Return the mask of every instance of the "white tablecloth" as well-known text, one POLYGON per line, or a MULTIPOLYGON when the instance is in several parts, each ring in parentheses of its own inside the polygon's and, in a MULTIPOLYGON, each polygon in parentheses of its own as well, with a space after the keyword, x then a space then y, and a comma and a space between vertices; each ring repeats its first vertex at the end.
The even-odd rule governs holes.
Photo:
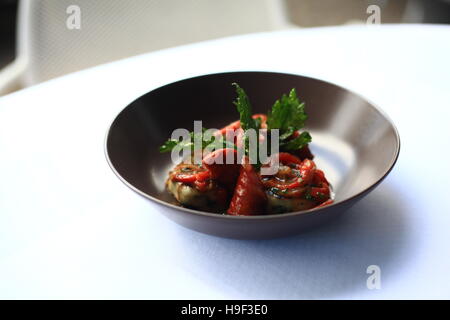
POLYGON ((450 143, 450 26, 402 26, 325 28, 276 32, 229 38, 160 51, 101 66, 53 80, 15 93, 0 99, 0 298, 265 298, 450 298, 450 219, 448 162, 450 143), (398 127, 403 142, 397 166, 380 186, 339 220, 297 237, 264 241, 245 241, 216 238, 184 229, 162 216, 154 204, 131 191, 116 178, 106 163, 103 151, 105 132, 116 114, 135 98, 160 85, 195 75, 234 70, 260 70, 296 73, 328 80, 353 90, 382 107, 398 127), (366 285, 368 265, 378 265, 381 269, 381 290, 369 290, 366 285))

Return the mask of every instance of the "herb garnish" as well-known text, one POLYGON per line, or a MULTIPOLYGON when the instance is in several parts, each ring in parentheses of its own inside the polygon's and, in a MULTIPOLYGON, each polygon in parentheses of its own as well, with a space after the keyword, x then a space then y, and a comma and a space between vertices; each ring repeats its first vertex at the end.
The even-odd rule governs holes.
MULTIPOLYGON (((268 113, 267 122, 268 136, 270 140, 270 130, 279 129, 279 141, 280 151, 292 151, 300 149, 304 147, 311 142, 311 135, 306 131, 299 133, 298 131, 303 128, 307 117, 305 110, 305 104, 299 100, 295 88, 293 88, 288 95, 284 94, 278 101, 277 99, 268 113)), ((194 148, 194 139, 200 139, 202 149, 209 148, 219 149, 222 148, 237 148, 232 142, 228 141, 222 136, 212 136, 206 140, 204 133, 207 130, 203 127, 202 132, 190 132, 190 138, 178 140, 174 139, 169 139, 158 149, 162 153, 171 151, 175 148, 183 149, 194 148)), ((244 131, 244 149, 246 155, 250 156, 249 147, 248 130, 255 130, 257 135, 261 125, 261 118, 253 118, 252 108, 248 97, 244 90, 237 83, 233 83, 236 89, 237 97, 234 103, 240 116, 240 121, 241 127, 244 131)), ((256 166, 259 167, 261 162, 258 156, 259 152, 257 151, 256 166)))
POLYGON ((249 98, 245 92, 236 82, 231 85, 235 86, 237 95, 238 95, 236 99, 233 103, 236 107, 240 115, 240 121, 241 127, 244 131, 244 135, 243 139, 244 149, 245 155, 249 156, 250 162, 254 164, 258 169, 262 163, 260 162, 258 148, 259 150, 259 145, 256 146, 256 154, 250 152, 249 147, 249 139, 248 135, 249 130, 254 130, 257 138, 259 133, 258 131, 261 126, 261 118, 255 119, 252 117, 253 113, 249 98), (252 158, 256 156, 256 160, 252 158))
POLYGON ((279 130, 280 149, 287 151, 297 150, 302 148, 312 141, 309 133, 305 131, 292 139, 293 134, 304 127, 305 122, 308 118, 305 112, 305 103, 300 101, 297 95, 295 88, 290 91, 289 95, 283 94, 281 98, 275 102, 268 114, 267 123, 268 130, 277 129, 279 130))

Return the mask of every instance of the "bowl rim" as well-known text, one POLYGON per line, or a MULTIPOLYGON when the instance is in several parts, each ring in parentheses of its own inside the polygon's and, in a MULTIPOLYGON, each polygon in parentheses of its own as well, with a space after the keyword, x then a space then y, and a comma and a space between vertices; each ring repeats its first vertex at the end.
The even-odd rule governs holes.
POLYGON ((399 156, 401 143, 400 136, 397 128, 392 120, 383 109, 369 99, 342 86, 328 81, 300 74, 274 71, 248 70, 234 71, 207 73, 185 78, 161 85, 146 92, 127 104, 113 119, 108 127, 104 140, 104 152, 108 165, 116 176, 128 187, 141 196, 171 209, 185 212, 190 214, 223 220, 264 220, 279 219, 296 216, 300 216, 319 213, 325 209, 329 209, 333 207, 339 207, 361 197, 373 189, 386 178, 387 175, 391 172, 397 161, 399 156), (396 144, 395 153, 385 171, 376 181, 357 193, 347 198, 322 207, 316 207, 311 209, 280 214, 267 214, 250 216, 240 215, 231 215, 202 211, 175 205, 159 199, 148 194, 142 191, 126 180, 115 168, 109 156, 108 149, 108 142, 111 130, 118 117, 135 102, 144 96, 158 89, 184 81, 204 77, 215 75, 230 74, 235 73, 260 73, 285 75, 302 77, 325 83, 347 91, 367 102, 372 109, 386 119, 394 131, 396 144))

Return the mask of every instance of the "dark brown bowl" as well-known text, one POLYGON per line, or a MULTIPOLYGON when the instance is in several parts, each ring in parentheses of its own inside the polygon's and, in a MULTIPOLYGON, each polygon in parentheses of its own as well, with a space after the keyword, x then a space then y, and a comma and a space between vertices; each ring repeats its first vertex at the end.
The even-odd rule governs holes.
POLYGON ((319 80, 297 75, 266 72, 232 72, 200 76, 175 82, 151 91, 129 104, 113 121, 106 138, 106 157, 113 171, 131 189, 160 205, 160 211, 170 219, 190 229, 209 234, 224 237, 247 239, 271 238, 296 234, 324 222, 349 208, 376 187, 392 169, 398 157, 400 145, 398 132, 390 120, 376 107, 356 94, 333 84, 319 80), (266 113, 275 100, 295 86, 301 99, 306 102, 306 110, 309 116, 307 127, 313 138, 311 146, 317 166, 324 170, 335 191, 335 203, 329 206, 305 211, 274 215, 248 216, 229 216, 188 209, 175 205, 172 197, 165 189, 165 182, 169 169, 174 165, 169 154, 160 154, 158 148, 171 134, 175 128, 193 130, 193 120, 202 120, 204 127, 219 128, 237 119, 238 115, 232 102, 235 98, 235 91, 230 83, 238 82, 248 93, 255 113, 266 113))

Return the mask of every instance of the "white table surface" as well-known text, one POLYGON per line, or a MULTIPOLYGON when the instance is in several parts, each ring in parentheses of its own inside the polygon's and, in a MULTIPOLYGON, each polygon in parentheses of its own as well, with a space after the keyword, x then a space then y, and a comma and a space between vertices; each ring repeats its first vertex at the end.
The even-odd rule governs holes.
POLYGON ((167 298, 171 299, 250 298, 338 298, 450 298, 450 204, 448 159, 450 154, 450 26, 401 26, 324 28, 288 31, 234 37, 155 52, 94 68, 50 81, 0 98, 0 298, 167 298), (179 226, 162 216, 154 204, 131 191, 116 178, 106 163, 103 151, 105 132, 116 114, 135 98, 160 85, 195 75, 234 70, 263 70, 296 73, 331 81, 355 91, 382 107, 398 127, 402 141, 400 156, 395 169, 376 190, 356 205, 341 219, 308 233, 291 238, 263 241, 243 241, 218 238, 197 233, 179 226), (366 286, 366 267, 377 264, 381 269, 381 290, 369 290, 366 286))

